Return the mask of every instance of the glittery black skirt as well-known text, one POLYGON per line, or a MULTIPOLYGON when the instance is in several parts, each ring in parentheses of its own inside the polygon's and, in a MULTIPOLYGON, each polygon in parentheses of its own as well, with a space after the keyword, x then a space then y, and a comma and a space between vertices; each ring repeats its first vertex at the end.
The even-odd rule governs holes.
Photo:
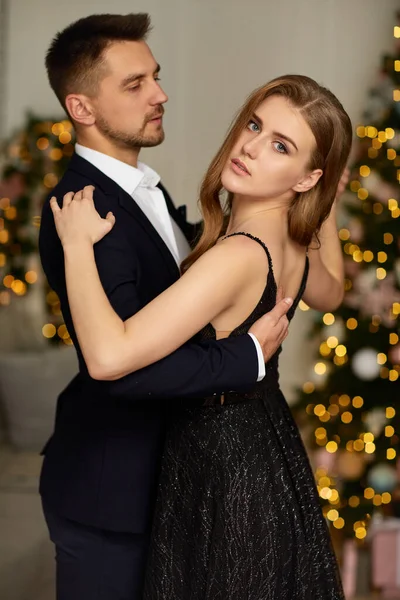
POLYGON ((344 600, 343 594, 326 524, 322 515, 312 472, 298 431, 281 391, 259 394, 252 400, 204 406, 187 405, 179 410, 167 438, 152 536, 144 597, 150 600, 344 600))

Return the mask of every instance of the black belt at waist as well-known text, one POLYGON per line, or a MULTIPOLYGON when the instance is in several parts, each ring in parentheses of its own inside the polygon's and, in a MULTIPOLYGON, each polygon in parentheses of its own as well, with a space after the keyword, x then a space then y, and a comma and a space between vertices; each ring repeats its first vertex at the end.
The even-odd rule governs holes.
POLYGON ((251 395, 241 394, 233 392, 229 392, 227 393, 214 395, 206 397, 203 402, 203 406, 226 406, 236 404, 246 403, 257 400, 260 396, 257 394, 251 395))

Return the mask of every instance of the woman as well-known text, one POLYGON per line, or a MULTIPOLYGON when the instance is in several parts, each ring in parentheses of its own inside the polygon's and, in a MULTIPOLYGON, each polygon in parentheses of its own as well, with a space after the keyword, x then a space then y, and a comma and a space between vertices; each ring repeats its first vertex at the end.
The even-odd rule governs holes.
MULTIPOLYGON (((254 92, 242 108, 204 178, 200 198, 204 221, 203 235, 191 255, 183 262, 181 279, 124 324, 113 311, 101 287, 93 256, 93 245, 113 227, 113 215, 101 220, 91 201, 91 189, 64 197, 63 210, 52 200, 56 226, 64 248, 68 294, 76 331, 90 374, 99 379, 115 379, 163 358, 198 332, 202 339, 238 335, 248 331, 254 321, 275 305, 278 285, 294 301, 287 318, 291 319, 300 299, 318 310, 334 310, 343 297, 343 266, 335 219, 335 194, 351 148, 352 124, 340 103, 330 92, 305 76, 286 76, 274 80, 254 92), (220 195, 223 188, 227 193, 228 224, 225 228, 220 195)), ((344 598, 310 466, 296 427, 278 384, 278 352, 268 364, 266 377, 248 394, 226 392, 223 396, 183 402, 178 410, 167 439, 149 561, 145 599, 335 600, 344 598)))

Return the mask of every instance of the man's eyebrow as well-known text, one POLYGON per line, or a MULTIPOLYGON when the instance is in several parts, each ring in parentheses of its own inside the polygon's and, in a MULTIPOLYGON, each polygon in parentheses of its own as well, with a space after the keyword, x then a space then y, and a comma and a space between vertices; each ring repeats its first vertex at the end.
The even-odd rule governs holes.
MULTIPOLYGON (((132 73, 123 79, 121 83, 121 87, 126 87, 126 86, 142 79, 147 76, 146 75, 145 73, 132 73)), ((161 67, 158 63, 152 75, 156 75, 160 72, 161 68, 161 67)))

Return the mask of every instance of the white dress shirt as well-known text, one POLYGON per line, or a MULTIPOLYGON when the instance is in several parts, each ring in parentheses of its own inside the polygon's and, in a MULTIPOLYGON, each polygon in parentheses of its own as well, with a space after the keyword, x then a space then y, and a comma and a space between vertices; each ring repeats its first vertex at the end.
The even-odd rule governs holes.
MULTIPOLYGON (((139 162, 137 168, 98 151, 76 144, 75 149, 77 154, 89 162, 121 187, 136 203, 156 230, 173 256, 178 266, 190 252, 190 247, 183 233, 169 213, 163 193, 157 186, 160 180, 159 175, 146 164, 139 162)), ((256 346, 259 366, 258 382, 265 377, 265 365, 261 347, 257 339, 253 334, 249 334, 252 338, 256 346)))

